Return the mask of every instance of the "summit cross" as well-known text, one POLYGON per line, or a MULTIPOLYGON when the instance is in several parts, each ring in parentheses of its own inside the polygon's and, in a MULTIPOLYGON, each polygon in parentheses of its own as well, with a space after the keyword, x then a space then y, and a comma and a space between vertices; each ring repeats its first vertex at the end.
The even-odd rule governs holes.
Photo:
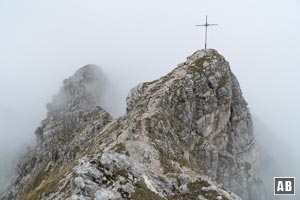
POLYGON ((214 26, 218 24, 208 24, 207 21, 207 14, 206 16, 206 23, 201 25, 195 25, 198 26, 205 26, 205 50, 207 47, 207 27, 210 26, 214 26))

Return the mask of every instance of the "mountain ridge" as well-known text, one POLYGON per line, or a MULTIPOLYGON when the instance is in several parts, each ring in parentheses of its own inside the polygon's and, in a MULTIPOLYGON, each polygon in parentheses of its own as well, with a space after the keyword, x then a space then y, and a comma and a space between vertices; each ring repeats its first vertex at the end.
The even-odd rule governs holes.
MULTIPOLYGON (((248 106, 242 95, 238 81, 230 69, 229 63, 216 50, 209 49, 198 51, 188 57, 184 63, 180 64, 172 71, 159 79, 149 82, 141 83, 130 91, 126 100, 127 104, 127 112, 121 117, 114 119, 101 107, 101 102, 97 100, 101 93, 102 81, 96 79, 92 90, 85 86, 86 81, 83 77, 83 83, 76 81, 68 85, 68 81, 64 81, 64 85, 59 94, 65 95, 68 88, 75 86, 70 100, 66 101, 53 112, 53 107, 58 101, 54 99, 52 104, 48 104, 48 115, 36 132, 38 144, 35 150, 28 154, 20 166, 21 172, 16 182, 2 198, 7 199, 12 197, 24 199, 102 199, 139 199, 143 198, 156 199, 241 199, 261 199, 261 182, 257 173, 257 162, 258 154, 253 133, 253 125, 248 106), (21 187, 28 181, 32 183, 27 187, 21 187), (87 99, 89 103, 82 104, 82 100, 87 99), (83 94, 74 100, 75 94, 83 94), (50 155, 41 161, 41 156, 50 155), (45 138, 51 131, 51 137, 45 138), (232 192, 238 193, 239 197, 232 192)), ((76 74, 67 80, 80 80, 76 74)))

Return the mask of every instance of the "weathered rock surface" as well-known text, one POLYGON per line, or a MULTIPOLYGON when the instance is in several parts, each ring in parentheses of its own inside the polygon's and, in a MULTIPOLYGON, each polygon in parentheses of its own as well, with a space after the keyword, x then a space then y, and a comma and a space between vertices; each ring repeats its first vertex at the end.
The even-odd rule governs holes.
POLYGON ((237 79, 231 71, 228 62, 214 50, 203 50, 195 53, 187 59, 185 63, 181 64, 169 74, 154 82, 141 84, 131 90, 129 97, 127 98, 129 115, 137 116, 142 113, 141 126, 145 131, 154 146, 167 161, 171 162, 172 170, 176 171, 177 166, 183 165, 207 175, 214 180, 235 192, 245 199, 260 199, 261 189, 261 182, 256 173, 258 155, 253 134, 253 125, 248 106, 242 95, 237 79))
POLYGON ((241 199, 262 199, 261 192, 262 185, 257 173, 257 151, 254 139, 252 121, 247 104, 243 97, 237 80, 231 71, 228 62, 214 50, 202 50, 196 52, 171 72, 155 81, 143 83, 132 89, 127 98, 127 113, 119 118, 112 120, 109 114, 101 108, 101 82, 93 76, 98 69, 93 66, 81 69, 72 77, 66 81, 58 96, 54 98, 52 103, 48 105, 48 116, 37 130, 38 146, 26 155, 19 168, 19 177, 16 182, 3 197, 3 199, 57 199, 80 200, 149 199, 191 199, 195 200, 228 199, 234 200, 241 199), (92 87, 85 86, 88 81, 93 81, 92 87), (83 76, 85 70, 94 72, 83 76))
POLYGON ((37 128, 35 132, 37 140, 37 146, 29 150, 20 163, 17 170, 18 176, 14 184, 3 199, 17 199, 21 196, 29 192, 42 184, 44 180, 54 171, 59 171, 59 167, 65 163, 72 164, 79 156, 86 147, 89 146, 94 135, 102 130, 112 119, 110 115, 99 106, 101 103, 101 92, 104 90, 106 77, 98 67, 93 65, 88 65, 81 68, 71 77, 65 80, 58 94, 54 96, 52 102, 47 105, 47 118, 41 122, 41 126, 37 128))

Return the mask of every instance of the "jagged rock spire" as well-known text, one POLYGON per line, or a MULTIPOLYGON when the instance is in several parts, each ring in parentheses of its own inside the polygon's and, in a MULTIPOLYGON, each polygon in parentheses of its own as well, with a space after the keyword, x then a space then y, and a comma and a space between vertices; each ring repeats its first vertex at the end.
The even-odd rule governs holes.
POLYGON ((98 66, 89 64, 77 70, 74 75, 67 79, 63 80, 63 85, 60 89, 59 93, 53 97, 52 102, 47 104, 48 116, 62 114, 67 111, 82 110, 87 110, 92 108, 98 105, 101 105, 101 100, 103 99, 103 95, 105 88, 107 84, 107 79, 100 68, 98 66))

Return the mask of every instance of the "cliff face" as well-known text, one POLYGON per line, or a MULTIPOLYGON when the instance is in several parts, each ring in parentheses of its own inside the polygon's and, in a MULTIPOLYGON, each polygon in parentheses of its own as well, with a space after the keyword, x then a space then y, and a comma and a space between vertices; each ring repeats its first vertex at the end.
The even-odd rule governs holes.
POLYGON ((185 63, 180 64, 177 68, 167 75, 156 81, 149 83, 144 83, 131 90, 131 94, 127 99, 129 113, 135 113, 134 115, 141 111, 142 121, 145 121, 147 134, 151 139, 155 148, 169 161, 178 163, 178 165, 190 166, 191 169, 198 171, 209 176, 209 177, 240 195, 244 199, 260 199, 261 191, 261 182, 258 177, 257 172, 257 159, 258 155, 253 134, 253 126, 251 116, 247 104, 242 95, 237 79, 231 71, 228 62, 219 54, 214 50, 203 50, 195 53, 187 59, 185 63))
POLYGON ((243 97, 237 80, 230 70, 228 62, 214 50, 202 50, 196 52, 171 72, 155 81, 143 83, 132 89, 127 99, 127 113, 121 117, 114 120, 101 107, 101 76, 93 76, 101 72, 96 66, 85 67, 76 72, 74 76, 66 80, 59 93, 48 106, 48 116, 36 132, 38 143, 37 147, 27 154, 19 167, 19 177, 3 197, 5 199, 15 198, 32 199, 137 199, 196 199, 200 200, 211 199, 261 199, 261 183, 257 174, 257 152, 253 134, 253 125, 247 104, 243 97), (230 191, 235 192, 239 197, 230 191))

